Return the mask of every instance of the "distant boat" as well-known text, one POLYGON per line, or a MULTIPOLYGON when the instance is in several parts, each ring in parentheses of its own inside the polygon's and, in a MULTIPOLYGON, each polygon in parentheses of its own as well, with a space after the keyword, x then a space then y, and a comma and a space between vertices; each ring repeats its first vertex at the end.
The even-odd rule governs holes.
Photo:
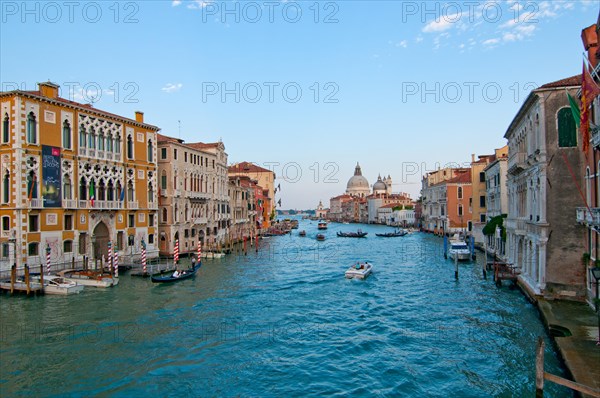
POLYGON ((355 278, 360 279, 364 279, 371 274, 373 265, 371 263, 364 261, 366 262, 358 262, 354 265, 350 266, 345 273, 345 277, 350 279, 355 278))
POLYGON ((359 238, 363 238, 367 236, 368 234, 367 232, 363 232, 360 230, 356 231, 358 232, 340 232, 342 231, 337 232, 337 236, 340 237, 359 238))
POLYGON ((174 276, 169 270, 169 274, 162 276, 152 276, 151 280, 155 283, 165 283, 176 282, 182 280, 191 278, 195 275, 197 271, 201 266, 201 261, 196 263, 192 269, 188 269, 183 271, 179 276, 174 276))
POLYGON ((318 224, 317 228, 320 230, 325 230, 329 227, 328 226, 326 221, 320 221, 318 224))
POLYGON ((376 234, 376 236, 381 237, 401 237, 407 235, 407 232, 404 230, 398 230, 398 231, 387 233, 380 234, 376 234))
POLYGON ((317 234, 316 236, 316 240, 320 241, 324 241, 325 239, 325 235, 321 234, 317 234))
POLYGON ((304 237, 306 236, 306 232, 305 230, 301 230, 300 232, 299 230, 299 236, 304 237))

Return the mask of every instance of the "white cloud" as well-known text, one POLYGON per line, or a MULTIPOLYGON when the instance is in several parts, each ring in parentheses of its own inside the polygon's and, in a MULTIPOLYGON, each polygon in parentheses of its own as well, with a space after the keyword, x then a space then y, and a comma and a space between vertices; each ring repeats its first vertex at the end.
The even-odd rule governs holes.
POLYGON ((440 18, 435 19, 426 24, 422 31, 426 33, 438 32, 442 32, 447 30, 453 27, 453 25, 457 24, 461 17, 461 13, 456 13, 458 14, 445 15, 440 18))
POLYGON ((189 9, 200 9, 204 8, 210 4, 213 3, 213 0, 194 0, 186 7, 189 9))
POLYGON ((416 36, 415 42, 418 43, 422 42, 423 41, 423 37, 422 36, 418 36, 417 38, 416 36))
POLYGON ((183 85, 180 83, 173 84, 171 83, 167 83, 161 90, 165 92, 170 94, 171 93, 179 91, 182 87, 183 85))
POLYGON ((396 43, 395 46, 398 47, 407 48, 408 45, 408 41, 407 40, 403 40, 401 41, 396 43))
POLYGON ((174 7, 178 6, 183 2, 180 0, 173 0, 172 2, 172 6, 174 7))
POLYGON ((484 41, 483 42, 482 44, 486 46, 492 46, 498 44, 500 41, 500 39, 494 38, 492 39, 488 39, 484 41))

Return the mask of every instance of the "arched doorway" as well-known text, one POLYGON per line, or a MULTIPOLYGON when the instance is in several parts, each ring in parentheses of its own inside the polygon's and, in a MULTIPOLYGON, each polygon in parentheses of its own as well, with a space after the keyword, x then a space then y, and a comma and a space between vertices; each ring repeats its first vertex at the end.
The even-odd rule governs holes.
POLYGON ((93 230, 92 237, 93 248, 92 257, 100 260, 104 256, 105 259, 108 258, 108 242, 110 238, 109 232, 108 228, 104 222, 99 222, 93 230))

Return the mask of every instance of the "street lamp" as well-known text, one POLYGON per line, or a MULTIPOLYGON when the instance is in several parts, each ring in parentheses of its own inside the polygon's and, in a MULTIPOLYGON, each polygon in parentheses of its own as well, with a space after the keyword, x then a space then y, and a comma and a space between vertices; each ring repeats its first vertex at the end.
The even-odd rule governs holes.
POLYGON ((594 277, 596 284, 596 291, 595 308, 598 319, 598 340, 596 344, 596 345, 600 345, 600 313, 599 309, 600 305, 599 298, 600 276, 600 267, 594 267, 591 271, 593 277, 594 277))

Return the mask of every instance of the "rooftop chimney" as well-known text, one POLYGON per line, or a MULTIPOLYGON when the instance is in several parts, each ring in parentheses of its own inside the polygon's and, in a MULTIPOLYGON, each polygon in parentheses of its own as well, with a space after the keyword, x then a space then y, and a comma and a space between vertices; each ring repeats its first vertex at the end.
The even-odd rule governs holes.
POLYGON ((39 90, 41 95, 50 98, 54 99, 58 97, 58 91, 60 86, 57 85, 49 81, 42 83, 38 83, 39 90))
POLYGON ((136 122, 140 123, 144 123, 144 113, 140 111, 135 111, 135 118, 136 122))
POLYGON ((597 32, 596 25, 594 24, 582 30, 581 36, 584 48, 588 54, 588 59, 592 66, 592 69, 596 67, 598 61, 595 55, 597 51, 598 47, 598 36, 597 32))

